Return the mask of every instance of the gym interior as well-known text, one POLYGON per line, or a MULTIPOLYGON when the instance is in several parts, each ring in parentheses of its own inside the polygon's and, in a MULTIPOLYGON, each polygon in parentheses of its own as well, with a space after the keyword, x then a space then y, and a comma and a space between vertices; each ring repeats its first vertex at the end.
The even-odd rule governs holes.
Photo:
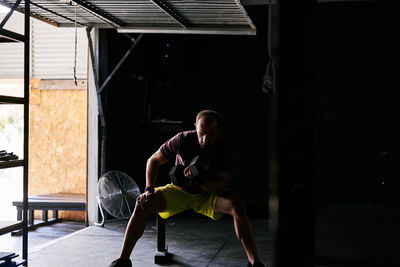
MULTIPOLYGON (((253 229, 261 260, 268 266, 284 267, 295 266, 400 266, 400 218, 398 186, 399 131, 396 123, 400 109, 397 100, 399 96, 397 72, 400 61, 400 41, 396 26, 397 16, 394 9, 378 1, 303 1, 297 4, 286 1, 248 0, 241 3, 256 30, 256 34, 240 35, 231 34, 142 32, 122 33, 111 27, 92 30, 94 59, 88 47, 87 76, 85 95, 87 103, 81 106, 85 112, 76 116, 85 122, 84 135, 87 140, 80 152, 84 157, 80 159, 83 180, 75 181, 70 193, 85 194, 85 210, 61 213, 64 221, 30 231, 25 237, 13 236, 0 237, 0 251, 17 252, 22 259, 24 238, 45 239, 46 233, 58 237, 45 242, 31 243, 27 248, 27 265, 35 267, 58 266, 106 266, 119 255, 127 220, 115 218, 106 212, 104 226, 96 225, 102 218, 97 201, 97 181, 105 172, 118 170, 133 178, 142 193, 145 187, 146 160, 167 140, 178 132, 193 129, 197 112, 204 109, 216 110, 222 115, 224 123, 223 136, 232 149, 232 168, 228 187, 244 201, 253 229), (104 85, 100 94, 96 94, 99 85, 104 85), (63 233, 62 226, 70 229, 63 233)), ((155 263, 159 230, 156 217, 150 217, 145 231, 131 257, 134 266, 247 266, 247 257, 235 236, 232 219, 227 216, 218 223, 189 211, 165 220, 165 242, 170 256, 165 262, 155 263)), ((157 186, 169 183, 168 172, 173 163, 161 166, 157 186)), ((30 147, 30 160, 42 161, 34 147, 30 147)), ((29 196, 50 193, 45 190, 31 190, 29 196)), ((45 177, 36 184, 51 184, 53 177, 45 177)), ((71 1, 80 5, 91 1, 71 1)), ((70 151, 60 161, 68 161, 70 151)), ((30 105, 35 105, 33 90, 30 105)))

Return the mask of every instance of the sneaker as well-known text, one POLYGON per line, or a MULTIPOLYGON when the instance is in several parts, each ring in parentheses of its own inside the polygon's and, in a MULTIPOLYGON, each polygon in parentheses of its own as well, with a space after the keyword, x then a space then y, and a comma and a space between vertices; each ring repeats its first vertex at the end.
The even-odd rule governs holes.
POLYGON ((110 267, 132 267, 132 264, 130 259, 123 259, 119 258, 121 259, 117 259, 112 262, 109 266, 110 267))
POLYGON ((253 264, 252 264, 249 262, 248 261, 247 267, 264 267, 266 266, 262 263, 258 261, 256 262, 253 264))

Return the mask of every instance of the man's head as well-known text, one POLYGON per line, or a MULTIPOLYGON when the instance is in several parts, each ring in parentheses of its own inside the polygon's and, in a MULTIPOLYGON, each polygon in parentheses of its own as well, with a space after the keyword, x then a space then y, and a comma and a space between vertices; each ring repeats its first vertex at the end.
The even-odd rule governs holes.
POLYGON ((197 113, 195 125, 199 143, 202 148, 204 148, 215 143, 220 135, 221 133, 221 116, 217 112, 210 110, 204 110, 197 113))

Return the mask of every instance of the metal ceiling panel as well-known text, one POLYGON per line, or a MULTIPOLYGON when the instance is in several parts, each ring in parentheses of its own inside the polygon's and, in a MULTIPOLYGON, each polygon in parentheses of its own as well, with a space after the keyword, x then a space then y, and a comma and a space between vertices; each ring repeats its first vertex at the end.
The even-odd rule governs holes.
MULTIPOLYGON (((74 28, 57 28, 38 20, 32 19, 30 33, 30 72, 31 78, 50 79, 73 79, 74 71, 74 66, 76 66, 76 75, 78 79, 83 79, 87 78, 88 44, 85 28, 77 28, 76 65, 74 61, 75 49, 75 33, 74 28)), ((11 78, 15 77, 22 78, 24 74, 24 44, 20 42, 16 43, 11 43, 0 43, 0 78, 11 78)), ((17 13, 12 15, 10 19, 5 25, 6 30, 17 32, 24 32, 24 15, 17 13)), ((0 21, 4 18, 4 14, 0 14, 0 21)))
MULTIPOLYGON (((115 28, 120 32, 138 32, 171 33, 221 34, 255 35, 256 29, 250 18, 239 0, 33 0, 31 3, 31 13, 33 17, 40 19, 54 25, 61 27, 74 27, 75 23, 75 7, 77 4, 76 13, 76 22, 79 27, 85 26, 97 28, 115 28)), ((0 4, 11 6, 17 1, 15 0, 0 0, 0 4)), ((23 0, 18 10, 23 11, 23 0)))

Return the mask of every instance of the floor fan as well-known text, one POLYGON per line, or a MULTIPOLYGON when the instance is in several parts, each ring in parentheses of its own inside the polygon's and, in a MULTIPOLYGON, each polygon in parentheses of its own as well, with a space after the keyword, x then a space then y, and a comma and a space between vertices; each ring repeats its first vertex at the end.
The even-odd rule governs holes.
POLYGON ((110 171, 101 176, 97 184, 97 188, 98 194, 97 199, 102 219, 100 223, 95 223, 95 225, 104 226, 105 220, 105 216, 104 211, 105 211, 116 219, 129 219, 135 207, 137 197, 141 194, 140 189, 132 177, 125 173, 120 171, 110 171))

